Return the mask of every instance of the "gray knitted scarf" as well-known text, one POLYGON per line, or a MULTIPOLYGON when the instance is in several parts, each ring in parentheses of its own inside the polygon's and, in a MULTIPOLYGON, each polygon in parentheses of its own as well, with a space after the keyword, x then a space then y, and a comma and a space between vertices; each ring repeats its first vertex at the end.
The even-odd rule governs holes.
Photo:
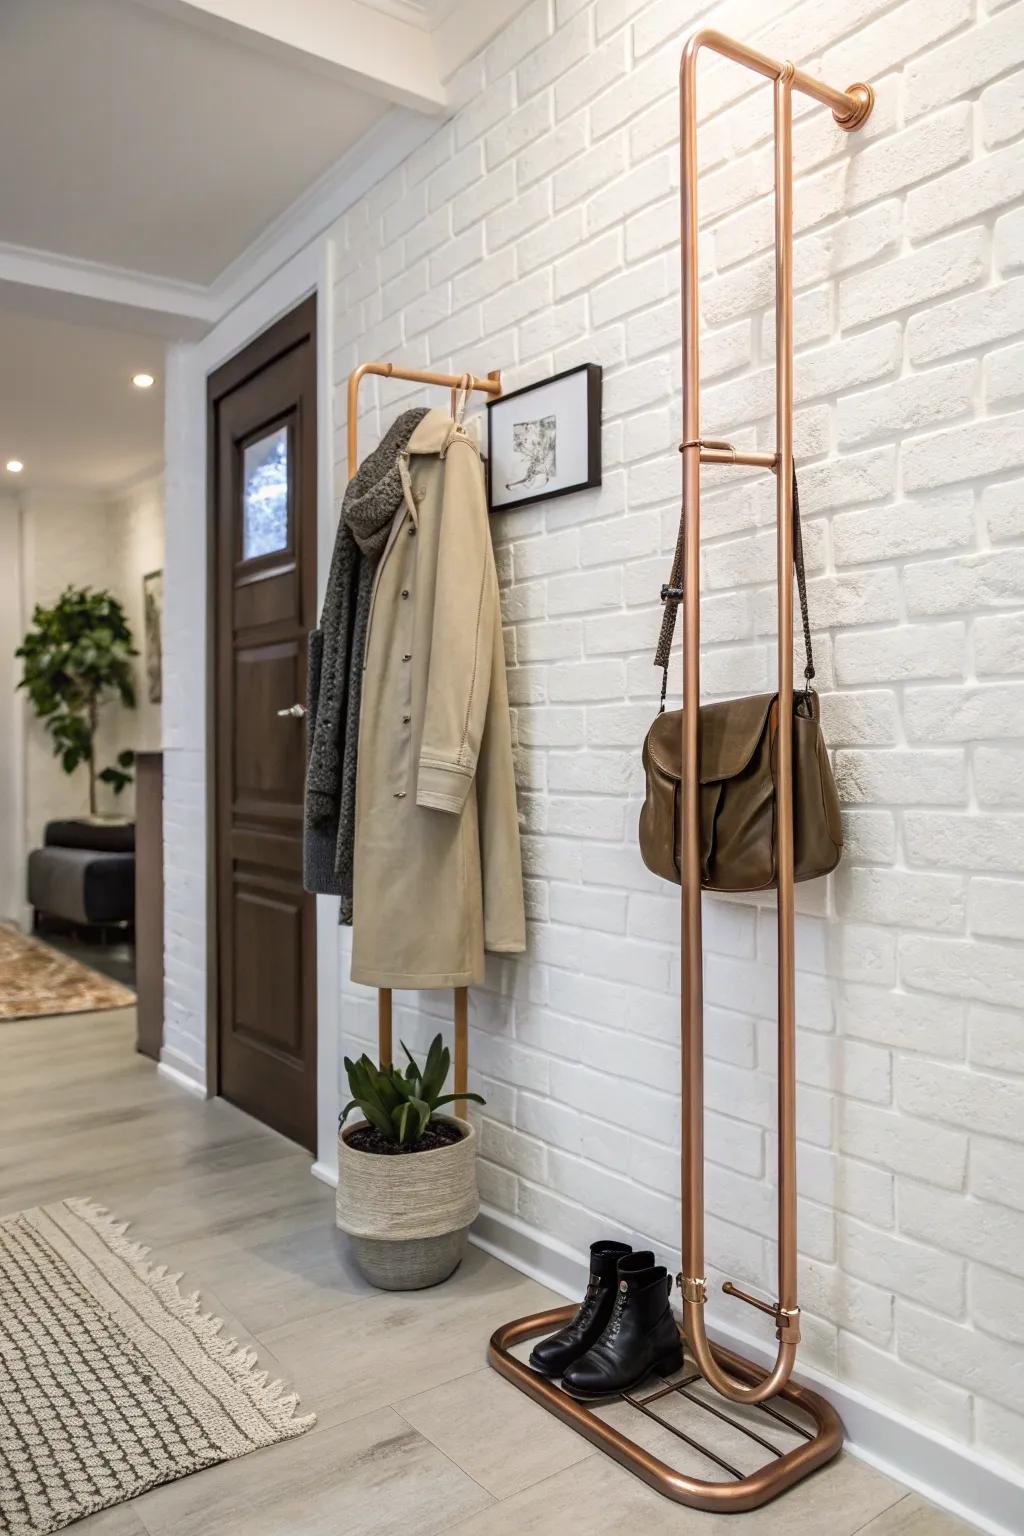
POLYGON ((374 576, 403 496, 398 460, 427 410, 418 408, 403 412, 359 468, 346 487, 319 628, 312 638, 320 654, 305 796, 307 828, 337 821, 337 837, 334 853, 335 890, 342 896, 342 921, 350 921, 355 818, 358 730, 363 661, 374 576))

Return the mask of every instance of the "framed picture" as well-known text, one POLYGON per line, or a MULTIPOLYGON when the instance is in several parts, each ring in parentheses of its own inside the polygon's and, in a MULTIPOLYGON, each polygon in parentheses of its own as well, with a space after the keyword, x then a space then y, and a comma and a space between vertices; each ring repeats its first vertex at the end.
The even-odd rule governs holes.
POLYGON ((162 627, 164 572, 160 570, 143 575, 144 665, 148 700, 152 703, 160 703, 162 699, 162 627))
POLYGON ((495 511, 516 508, 596 486, 601 484, 601 415, 602 367, 597 364, 584 364, 552 378, 488 401, 488 482, 490 510, 495 511))

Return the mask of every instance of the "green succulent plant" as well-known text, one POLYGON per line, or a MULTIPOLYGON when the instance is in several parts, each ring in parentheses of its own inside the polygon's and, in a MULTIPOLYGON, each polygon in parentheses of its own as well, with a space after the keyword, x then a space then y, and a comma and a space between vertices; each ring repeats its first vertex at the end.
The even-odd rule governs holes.
POLYGON ((356 1062, 345 1056, 344 1062, 352 1098, 340 1115, 340 1126, 354 1109, 359 1109, 367 1121, 388 1139, 403 1147, 413 1146, 420 1140, 440 1107, 461 1100, 470 1100, 481 1105, 486 1102, 478 1093, 443 1094, 450 1066, 450 1054, 439 1033, 431 1043, 422 1070, 403 1042, 402 1047, 409 1063, 404 1072, 393 1064, 380 1068, 364 1053, 356 1062))

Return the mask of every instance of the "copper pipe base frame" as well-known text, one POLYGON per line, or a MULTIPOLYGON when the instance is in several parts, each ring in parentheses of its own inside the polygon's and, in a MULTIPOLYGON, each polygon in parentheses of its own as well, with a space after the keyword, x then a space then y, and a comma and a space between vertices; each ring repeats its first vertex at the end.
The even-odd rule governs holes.
MULTIPOLYGON (((682 1372, 667 1380, 653 1376, 629 1393, 589 1404, 570 1397, 557 1383, 536 1373, 512 1352, 515 1346, 564 1326, 577 1309, 570 1305, 505 1323, 492 1334, 488 1349, 488 1363, 521 1391, 665 1497, 685 1506, 710 1511, 743 1513, 762 1506, 834 1458, 843 1446, 843 1427, 834 1409, 819 1395, 789 1382, 770 1402, 742 1408, 709 1400, 713 1394, 688 1355, 682 1372), (627 1404, 630 1429, 652 1429, 656 1426, 679 1447, 679 1466, 670 1464, 601 1416, 610 1406, 619 1418, 619 1403, 627 1404), (687 1411, 686 1426, 670 1421, 665 1409, 683 1402, 687 1411), (707 1443, 694 1432, 693 1417, 706 1421, 707 1443), (735 1464, 749 1461, 756 1454, 761 1464, 751 1471, 735 1464), (752 1450, 737 1455, 736 1445, 749 1441, 752 1450), (786 1450, 778 1441, 797 1442, 786 1450)), ((754 1385, 767 1373, 729 1350, 711 1345, 717 1364, 733 1378, 754 1385)))

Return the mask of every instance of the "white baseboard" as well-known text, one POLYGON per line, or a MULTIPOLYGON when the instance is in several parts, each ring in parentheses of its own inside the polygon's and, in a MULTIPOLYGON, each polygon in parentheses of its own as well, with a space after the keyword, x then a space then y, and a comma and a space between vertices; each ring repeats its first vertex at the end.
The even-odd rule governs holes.
POLYGON ((205 1082, 190 1071, 191 1064, 185 1062, 180 1066, 174 1065, 162 1055, 156 1067, 159 1074, 194 1096, 203 1099, 208 1097, 205 1082))
POLYGON ((338 1180, 338 1171, 336 1165, 330 1165, 325 1162, 318 1160, 311 1165, 311 1174, 321 1182, 333 1188, 337 1188, 338 1180))
MULTIPOLYGON (((831 1403, 845 1424, 847 1449, 884 1473, 900 1481, 929 1500, 993 1536, 1020 1536, 1024 1483, 1009 1466, 991 1460, 829 1376, 804 1368, 796 1377, 831 1403)), ((574 1299, 582 1295, 588 1278, 585 1260, 566 1245, 531 1228, 512 1216, 484 1205, 471 1232, 470 1241, 561 1295, 574 1299)), ((715 1340, 758 1362, 769 1363, 765 1346, 739 1329, 719 1328, 714 1331, 715 1340)))

